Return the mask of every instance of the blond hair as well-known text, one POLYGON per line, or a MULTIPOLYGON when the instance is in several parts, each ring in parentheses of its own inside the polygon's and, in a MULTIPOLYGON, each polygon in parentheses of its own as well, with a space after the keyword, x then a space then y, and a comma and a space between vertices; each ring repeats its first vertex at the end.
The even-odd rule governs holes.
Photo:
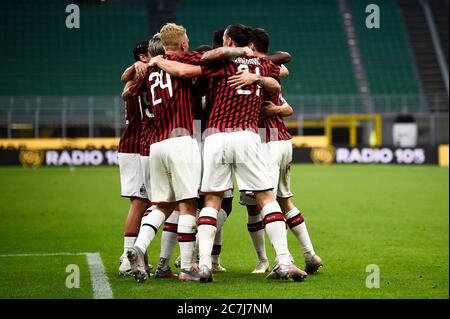
POLYGON ((186 30, 183 26, 175 24, 176 23, 167 23, 161 28, 160 32, 160 36, 162 44, 166 49, 170 49, 177 48, 180 44, 183 36, 186 36, 186 30))

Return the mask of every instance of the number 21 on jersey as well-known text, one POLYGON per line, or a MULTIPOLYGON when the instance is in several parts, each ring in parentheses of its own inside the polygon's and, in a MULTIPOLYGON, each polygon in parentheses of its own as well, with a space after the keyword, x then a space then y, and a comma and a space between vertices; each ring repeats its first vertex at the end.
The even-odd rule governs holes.
MULTIPOLYGON (((240 71, 249 72, 249 69, 248 65, 244 64, 240 64, 237 69, 240 71)), ((247 95, 251 94, 251 90, 238 89, 237 92, 238 94, 243 95, 247 95)), ((256 75, 260 75, 260 71, 259 67, 256 67, 255 69, 255 73, 256 75)), ((259 85, 257 86, 256 95, 259 96, 260 94, 260 87, 259 85)))

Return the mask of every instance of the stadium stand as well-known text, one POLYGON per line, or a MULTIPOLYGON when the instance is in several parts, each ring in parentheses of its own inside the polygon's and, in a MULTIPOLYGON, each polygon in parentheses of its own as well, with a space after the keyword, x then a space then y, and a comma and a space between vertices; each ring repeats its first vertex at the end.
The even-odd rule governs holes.
MULTIPOLYGON (((380 9, 380 29, 368 29, 365 22, 367 15, 365 11, 366 6, 374 2, 373 1, 363 0, 349 0, 354 18, 354 24, 357 35, 371 94, 382 98, 373 98, 375 111, 380 112, 387 112, 389 107, 381 96, 386 95, 409 95, 407 102, 410 108, 416 111, 420 110, 421 106, 420 92, 418 78, 414 68, 414 63, 411 51, 406 38, 401 14, 394 0, 381 0, 376 2, 380 9)), ((391 109, 388 111, 401 111, 401 102, 392 104, 400 109, 391 109)))
MULTIPOLYGON (((292 70, 289 80, 282 83, 286 95, 300 94, 305 95, 336 94, 341 95, 358 94, 358 91, 348 50, 345 40, 344 29, 337 2, 324 0, 288 1, 275 2, 271 1, 246 2, 235 0, 228 1, 224 4, 203 0, 191 1, 187 0, 182 2, 177 8, 177 22, 183 24, 188 30, 192 47, 205 43, 210 43, 213 30, 238 22, 255 27, 264 27, 271 36, 271 51, 282 50, 290 52, 293 57, 292 62, 287 66, 292 70)), ((309 104, 303 104, 302 109, 307 112, 309 104)), ((305 99, 306 102, 310 101, 314 104, 314 99, 305 99)))
MULTIPOLYGON (((423 8, 418 0, 399 0, 398 4, 402 10, 415 60, 423 89, 424 97, 427 102, 429 111, 444 111, 448 112, 448 97, 443 80, 436 55, 431 36, 426 20, 423 8)), ((435 14, 438 15, 436 21, 439 30, 443 38, 442 41, 447 43, 447 62, 448 60, 448 2, 446 6, 444 2, 432 2, 435 14), (445 25, 441 22, 445 19, 447 15, 447 24, 445 25), (446 40, 445 38, 445 28, 447 35, 446 40)), ((443 47, 445 51, 445 45, 443 47)))
POLYGON ((2 2, 0 13, 0 27, 4 49, 0 50, 0 61, 2 71, 10 76, 1 80, 0 95, 8 96, 15 95, 116 95, 123 89, 119 79, 124 68, 133 62, 131 50, 135 43, 149 38, 147 5, 141 3, 105 5, 99 4, 80 4, 81 22, 79 29, 66 29, 65 20, 68 13, 65 13, 66 2, 52 0, 48 1, 38 0, 33 2, 21 0, 7 0, 2 2))
MULTIPOLYGON (((132 62, 131 49, 135 43, 149 37, 164 20, 172 19, 188 28, 192 49, 201 44, 210 43, 214 29, 238 22, 267 29, 272 37, 271 51, 282 50, 289 51, 294 58, 288 66, 291 72, 289 79, 283 82, 284 93, 298 112, 319 114, 364 112, 350 55, 338 0, 284 0, 276 2, 267 0, 248 2, 238 0, 220 1, 196 0, 142 1, 111 0, 103 4, 99 1, 74 1, 81 6, 81 29, 67 29, 64 24, 66 2, 54 0, 36 0, 31 3, 25 0, 3 0, 0 12, 0 23, 5 49, 0 51, 0 65, 7 76, 0 80, 0 108, 7 109, 20 105, 18 97, 29 96, 26 109, 30 116, 36 117, 34 107, 61 107, 60 101, 69 98, 68 106, 77 105, 86 109, 93 107, 98 108, 113 104, 120 108, 120 101, 110 102, 121 93, 122 86, 118 79, 123 69, 132 62), (84 101, 94 101, 90 104, 73 100, 71 96, 82 96, 84 101), (55 96, 54 102, 47 103, 46 96, 55 96), (101 103, 102 95, 110 98, 101 103)), ((381 28, 374 30, 365 28, 365 7, 371 0, 346 0, 351 7, 360 50, 376 112, 395 113, 407 106, 408 111, 424 111, 423 95, 436 92, 427 88, 424 72, 435 72, 425 56, 425 65, 416 51, 425 46, 416 38, 414 25, 420 24, 419 36, 426 27, 425 21, 409 16, 403 7, 406 2, 418 6, 418 0, 377 0, 381 10, 381 28)), ((448 12, 443 13, 442 6, 448 6, 448 0, 430 0, 448 60, 448 23, 448 12)), ((434 55, 432 45, 427 43, 428 55, 434 55)))

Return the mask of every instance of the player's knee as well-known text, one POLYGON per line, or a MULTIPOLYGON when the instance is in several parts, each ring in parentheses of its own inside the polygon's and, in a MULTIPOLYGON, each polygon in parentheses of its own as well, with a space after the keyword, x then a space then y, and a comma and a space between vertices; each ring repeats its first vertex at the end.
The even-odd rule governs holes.
POLYGON ((267 190, 267 191, 254 192, 258 206, 261 208, 270 203, 276 201, 276 199, 272 191, 271 190, 267 190))
POLYGON ((130 199, 131 201, 131 205, 133 209, 134 210, 138 212, 142 212, 142 215, 146 210, 146 209, 150 207, 151 206, 151 202, 148 200, 135 197, 134 197, 130 199))
POLYGON ((281 208, 283 213, 286 213, 293 209, 295 207, 292 203, 290 199, 291 198, 277 198, 277 200, 281 208))
POLYGON ((158 205, 157 203, 156 209, 160 210, 162 212, 166 215, 166 219, 167 218, 172 214, 173 210, 177 207, 176 203, 159 203, 158 205))
POLYGON ((211 207, 219 211, 221 207, 223 195, 223 191, 222 193, 211 193, 206 195, 205 197, 204 206, 207 207, 211 207))
POLYGON ((197 200, 195 197, 194 199, 190 199, 184 200, 178 203, 178 208, 181 214, 187 214, 195 216, 197 209, 197 204, 198 206, 197 200))

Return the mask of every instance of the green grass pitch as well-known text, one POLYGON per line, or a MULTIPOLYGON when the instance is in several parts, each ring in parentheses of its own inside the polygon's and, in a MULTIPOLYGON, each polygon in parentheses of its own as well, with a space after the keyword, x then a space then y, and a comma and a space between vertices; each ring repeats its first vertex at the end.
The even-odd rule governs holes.
MULTIPOLYGON (((0 255, 69 252, 100 252, 115 298, 448 298, 449 261, 449 224, 448 169, 428 166, 424 167, 343 165, 318 166, 300 164, 292 167, 292 181, 295 203, 303 211, 316 252, 323 258, 325 266, 317 275, 309 276, 303 283, 270 281, 265 280, 263 275, 251 275, 256 259, 246 227, 246 216, 244 208, 238 204, 235 196, 233 212, 224 227, 222 262, 228 272, 216 275, 214 283, 206 285, 196 283, 152 278, 145 284, 136 284, 132 277, 125 278, 117 276, 118 260, 123 246, 122 229, 129 202, 119 196, 119 176, 117 167, 87 168, 43 168, 35 169, 13 168, 0 168, 0 255), (380 267, 380 288, 368 289, 366 285, 366 267, 371 263, 380 267)), ((0 298, 93 298, 89 268, 85 256, 54 256, 0 257, 0 298), (66 289, 67 264, 77 264, 80 268, 80 288, 66 289)), ((304 265, 300 245, 289 233, 289 247, 300 267, 304 265)), ((159 254, 159 233, 149 250, 151 264, 156 265, 159 254)), ((266 239, 270 261, 274 259, 273 251, 266 239)), ((178 254, 178 248, 171 263, 178 254)))

